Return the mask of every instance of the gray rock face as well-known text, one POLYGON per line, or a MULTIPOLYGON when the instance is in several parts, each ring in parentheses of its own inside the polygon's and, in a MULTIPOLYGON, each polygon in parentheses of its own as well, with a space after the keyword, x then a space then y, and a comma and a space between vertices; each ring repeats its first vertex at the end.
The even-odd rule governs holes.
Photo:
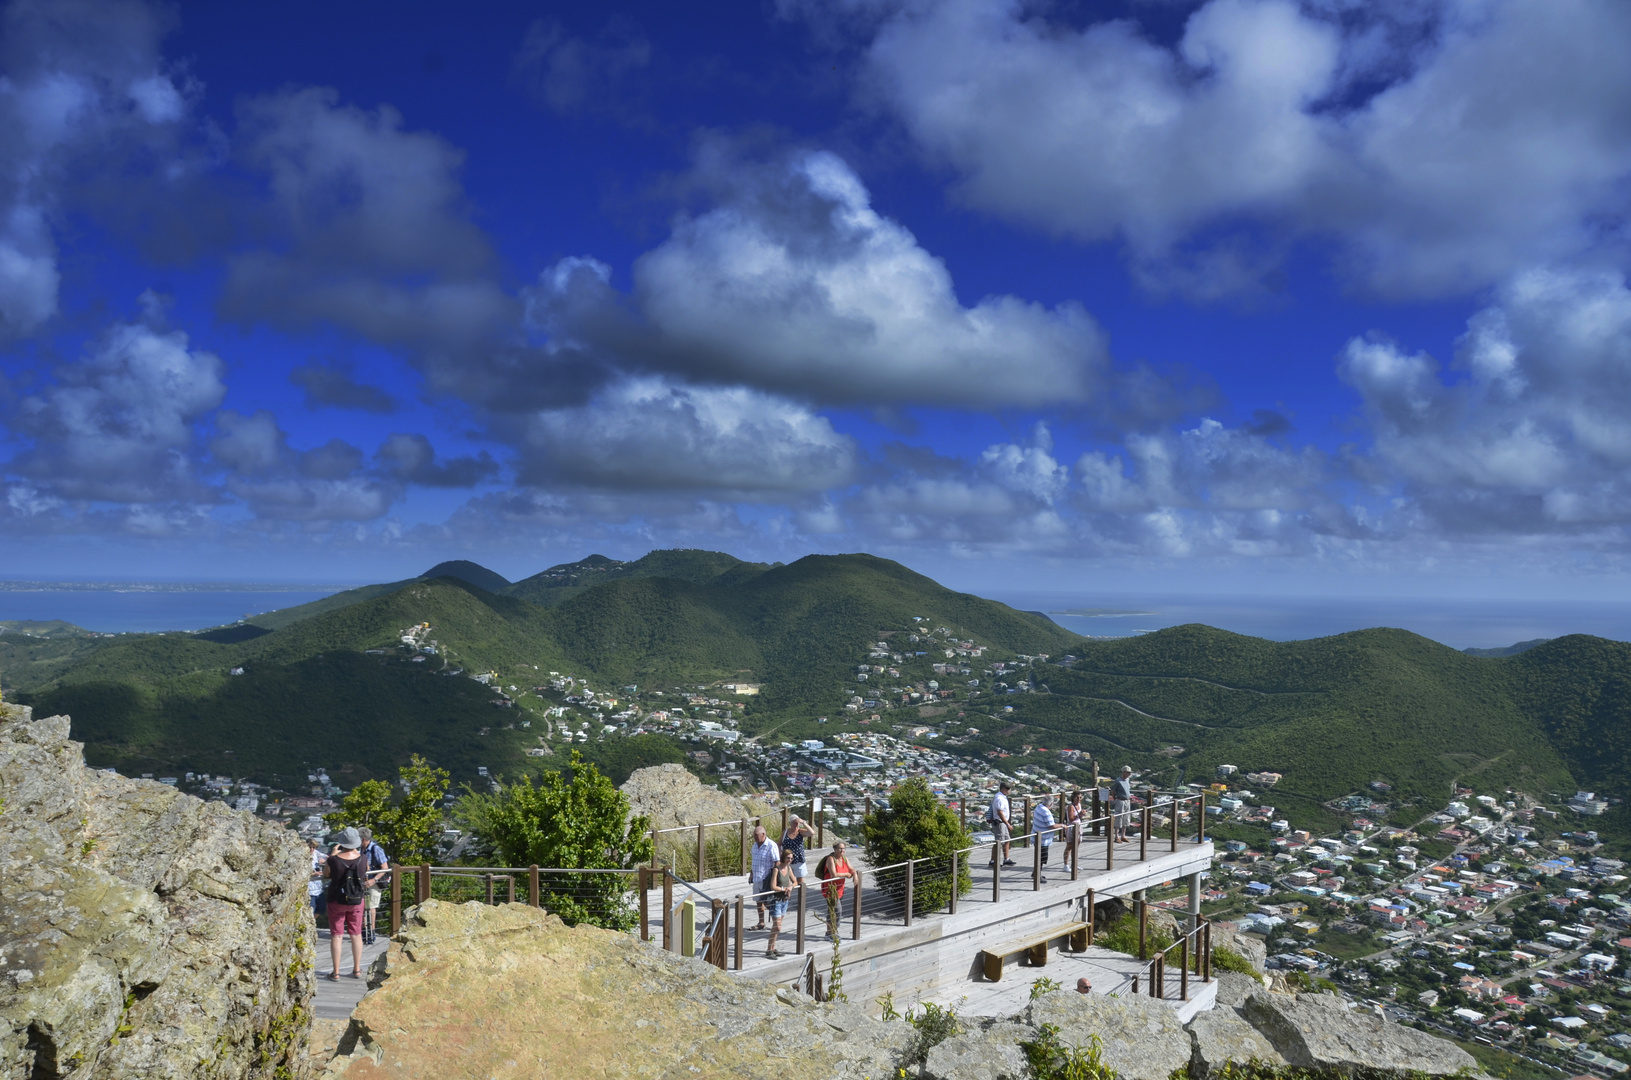
POLYGON ((1024 1080, 1029 1074, 1028 1060, 1020 1043, 1036 1038, 1036 1031, 1024 1025, 1012 1023, 999 1023, 980 1031, 973 1031, 948 1039, 930 1050, 922 1074, 925 1080, 1024 1080))
POLYGON ((133 780, 85 768, 80 744, 70 741, 68 717, 33 719, 28 709, 0 705, 0 1077, 264 1077, 304 1075, 312 980, 312 919, 306 898, 307 850, 292 834, 216 803, 206 803, 151 781, 133 780))
POLYGON ((670 763, 633 771, 620 789, 629 798, 632 814, 649 816, 654 828, 670 828, 766 815, 767 828, 779 839, 780 817, 777 813, 772 824, 768 806, 755 800, 743 801, 704 784, 681 765, 670 763))
POLYGON ((1339 996, 1331 994, 1286 995, 1259 993, 1249 996, 1241 1012, 1293 1066, 1348 1069, 1415 1070, 1435 1077, 1476 1069, 1476 1060, 1451 1042, 1387 1021, 1371 1012, 1349 1009, 1339 996))
POLYGON ((1273 1065, 1285 1064, 1285 1059, 1266 1038, 1247 1022, 1237 1009, 1226 1005, 1199 1014, 1187 1025, 1193 1041, 1190 1075, 1195 1080, 1203 1080, 1227 1062, 1244 1063, 1254 1059, 1273 1065))
POLYGON ((1217 1003, 1221 1006, 1241 1007, 1251 994, 1263 991, 1264 985, 1249 976, 1234 972, 1217 972, 1214 977, 1218 984, 1217 1003))
POLYGON ((1060 1041, 1067 1047, 1086 1046, 1094 1035, 1100 1040, 1102 1061, 1126 1080, 1166 1080, 1173 1071, 1192 1060, 1192 1041, 1171 1007, 1140 996, 1117 997, 1059 991, 1045 995, 1030 1006, 1028 1019, 1032 1025, 1057 1024, 1060 1041))
POLYGON ((1211 932, 1213 948, 1226 948, 1241 955, 1260 974, 1266 970, 1267 948, 1263 939, 1255 935, 1242 933, 1214 925, 1211 932))

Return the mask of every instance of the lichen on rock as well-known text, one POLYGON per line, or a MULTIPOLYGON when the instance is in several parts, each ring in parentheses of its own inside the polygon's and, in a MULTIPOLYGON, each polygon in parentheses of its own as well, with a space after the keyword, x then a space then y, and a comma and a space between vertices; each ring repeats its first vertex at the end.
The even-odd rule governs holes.
POLYGON ((306 896, 307 850, 291 833, 219 804, 204 802, 161 784, 88 769, 64 715, 35 720, 27 707, 0 707, 0 1077, 196 1077, 297 1078, 305 1073, 311 994, 312 919, 306 896))

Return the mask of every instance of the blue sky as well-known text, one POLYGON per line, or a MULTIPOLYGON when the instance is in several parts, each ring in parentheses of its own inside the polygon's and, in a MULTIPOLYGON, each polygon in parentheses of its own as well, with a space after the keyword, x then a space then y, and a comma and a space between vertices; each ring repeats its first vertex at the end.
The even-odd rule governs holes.
POLYGON ((686 545, 784 561, 811 552, 872 550, 964 587, 1623 597, 1631 498, 1631 294, 1625 281, 1631 164, 1631 10, 1620 0, 1209 0, 1093 4, 894 0, 677 5, 482 5, 449 18, 443 5, 150 5, 96 1, 6 6, 0 80, 0 553, 8 574, 379 580, 465 556, 518 578, 557 561, 686 545))

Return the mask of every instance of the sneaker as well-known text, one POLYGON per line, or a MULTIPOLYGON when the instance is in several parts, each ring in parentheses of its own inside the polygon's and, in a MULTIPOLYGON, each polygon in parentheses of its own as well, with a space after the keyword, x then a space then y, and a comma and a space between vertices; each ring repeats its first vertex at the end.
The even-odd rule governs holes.
POLYGON ((1040 876, 1040 883, 1045 884, 1049 881, 1045 876, 1040 876))
POLYGON ((1003 861, 1002 866, 1006 867, 1010 867, 1016 865, 1015 861, 1011 859, 1007 859, 1003 861))

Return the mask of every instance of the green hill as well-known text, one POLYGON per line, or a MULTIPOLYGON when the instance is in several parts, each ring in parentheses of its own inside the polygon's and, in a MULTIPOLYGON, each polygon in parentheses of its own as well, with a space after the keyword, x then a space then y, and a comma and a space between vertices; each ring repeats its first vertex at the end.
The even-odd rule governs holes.
MULTIPOLYGON (((734 705, 743 732, 781 739, 830 735, 861 719, 845 702, 884 712, 884 724, 933 723, 971 755, 1003 755, 1007 770, 1027 761, 1057 763, 1057 749, 1089 750, 1103 764, 1154 768, 1169 781, 1210 779, 1219 764, 1283 774, 1271 801, 1307 823, 1329 816, 1320 804, 1385 780, 1400 819, 1447 798, 1455 781, 1490 790, 1510 785, 1543 796, 1582 785, 1617 796, 1631 783, 1631 645, 1582 636, 1564 637, 1496 658, 1468 655, 1401 630, 1373 629, 1307 641, 1276 643, 1191 624, 1126 639, 1084 641, 1044 617, 949 589, 894 562, 865 555, 811 556, 783 566, 749 563, 715 552, 669 551, 625 563, 594 555, 512 584, 474 564, 441 564, 424 577, 355 591, 202 634, 32 637, 0 633, 0 680, 38 708, 70 713, 91 761, 135 772, 182 769, 285 778, 318 763, 342 769, 341 784, 388 774, 415 749, 469 780, 479 765, 507 773, 561 763, 525 755, 569 691, 549 687, 551 672, 573 675, 606 700, 642 687, 641 712, 668 707, 654 692, 752 682, 762 693, 734 705), (983 645, 986 655, 969 663, 978 688, 954 676, 919 708, 886 693, 888 683, 924 684, 951 638, 983 645), (901 676, 865 684, 854 673, 885 637, 901 676), (993 675, 987 669, 1023 654, 1051 659, 993 675)), ((581 747, 619 775, 643 763, 681 759, 681 746, 664 736, 599 736, 581 747)), ((623 707, 573 704, 574 732, 597 711, 623 707)))
MULTIPOLYGON (((766 567, 707 552, 659 552, 631 564, 585 559, 618 575, 597 585, 563 585, 550 596, 552 607, 486 591, 460 576, 441 575, 352 591, 342 603, 201 634, 121 635, 63 663, 21 662, 3 673, 39 709, 69 713, 92 761, 128 770, 191 769, 242 775, 288 776, 337 754, 323 745, 341 737, 349 781, 389 773, 415 745, 458 773, 473 774, 478 765, 514 770, 535 738, 517 725, 526 709, 494 711, 504 701, 466 676, 491 672, 517 696, 558 670, 594 679, 597 685, 739 681, 764 684, 755 722, 769 723, 836 707, 853 665, 877 635, 920 616, 962 628, 1002 654, 1063 648, 1074 636, 1042 618, 947 589, 894 563, 865 556, 811 557, 789 566, 766 567), (402 641, 406 630, 428 624, 411 648, 402 641)), ((631 759, 626 740, 609 740, 592 752, 616 756, 623 772, 648 758, 675 760, 677 748, 647 741, 631 759)))
POLYGON ((453 577, 495 594, 507 592, 512 584, 507 579, 493 571, 476 563, 466 560, 452 560, 441 562, 421 575, 421 579, 432 579, 438 577, 453 577))
POLYGON ((1567 637, 1498 660, 1470 656, 1402 630, 1370 629, 1316 640, 1276 643, 1192 624, 1121 640, 1081 642, 1069 667, 1049 665, 1035 676, 1048 692, 1016 696, 1001 732, 981 740, 1008 753, 1026 745, 1090 750, 1108 764, 1130 763, 1206 780, 1219 765, 1283 773, 1270 801, 1318 817, 1320 803, 1383 780, 1394 789, 1393 800, 1437 805, 1455 780, 1486 790, 1510 785, 1543 796, 1581 783, 1623 792, 1631 775, 1631 645, 1582 636, 1567 637))
POLYGON ((623 562, 595 554, 574 563, 555 566, 511 586, 508 594, 538 604, 552 607, 597 586, 630 579, 663 578, 698 584, 741 584, 771 568, 766 564, 744 562, 724 553, 689 549, 655 550, 638 560, 623 562))

